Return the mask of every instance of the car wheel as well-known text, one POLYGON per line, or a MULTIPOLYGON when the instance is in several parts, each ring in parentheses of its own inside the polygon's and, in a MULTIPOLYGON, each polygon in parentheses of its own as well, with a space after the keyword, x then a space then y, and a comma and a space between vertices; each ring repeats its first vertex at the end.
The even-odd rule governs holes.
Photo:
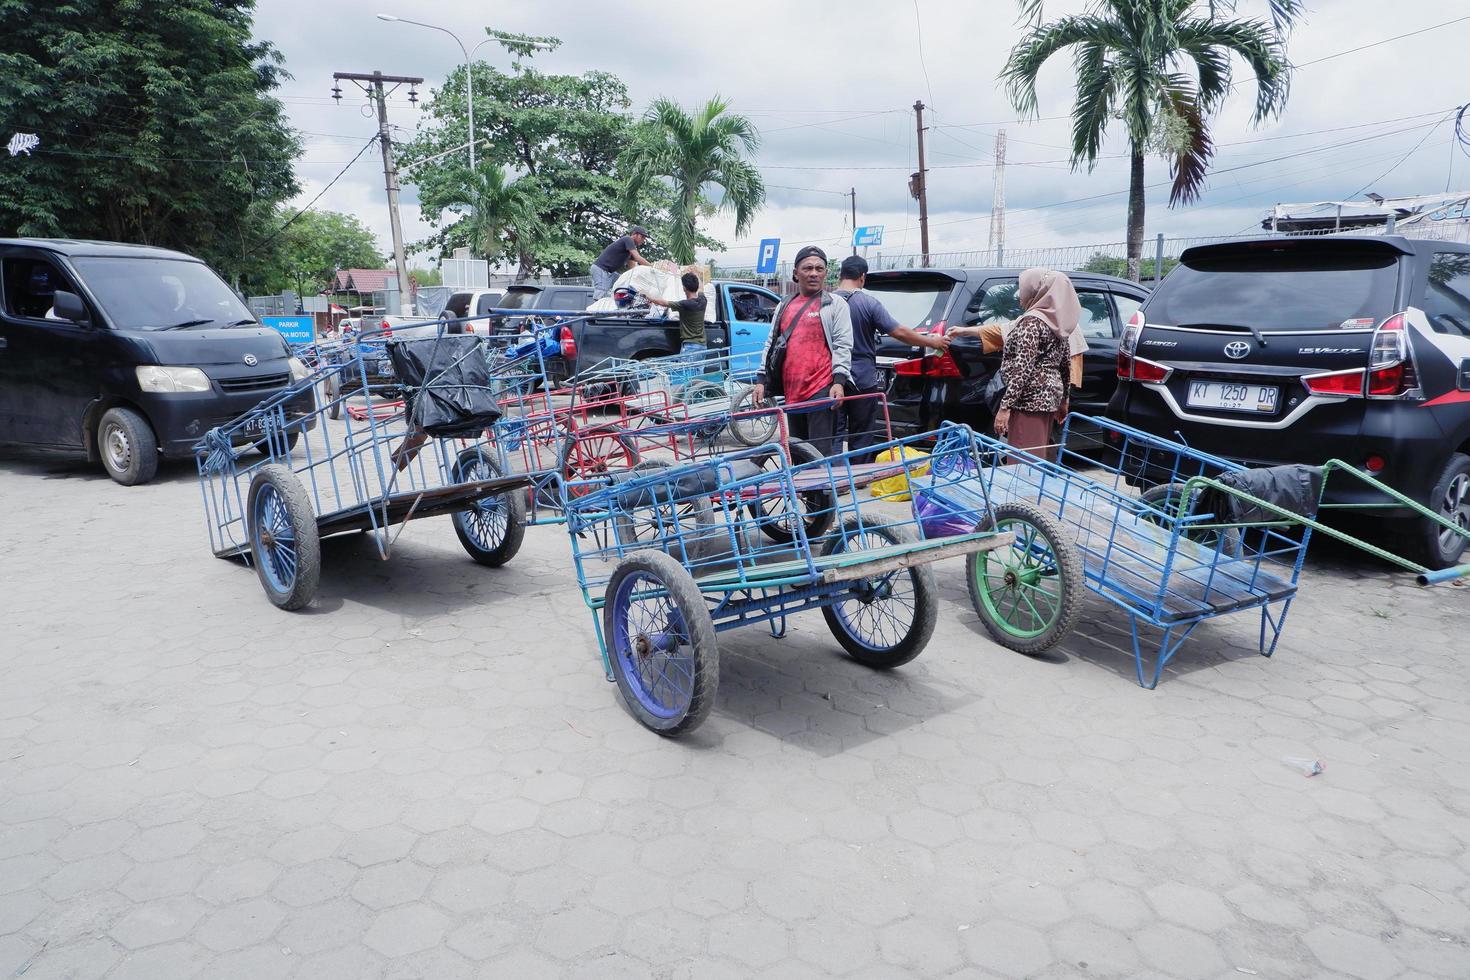
POLYGON ((119 407, 108 410, 102 417, 97 428, 97 446, 103 465, 109 476, 119 484, 130 486, 148 482, 156 474, 159 462, 157 440, 147 420, 135 410, 119 407))
POLYGON ((1429 496, 1428 507, 1461 530, 1457 531, 1428 520, 1421 520, 1416 524, 1417 554, 1422 563, 1433 569, 1450 568, 1461 560, 1467 549, 1467 534, 1470 534, 1470 454, 1452 453, 1429 496))

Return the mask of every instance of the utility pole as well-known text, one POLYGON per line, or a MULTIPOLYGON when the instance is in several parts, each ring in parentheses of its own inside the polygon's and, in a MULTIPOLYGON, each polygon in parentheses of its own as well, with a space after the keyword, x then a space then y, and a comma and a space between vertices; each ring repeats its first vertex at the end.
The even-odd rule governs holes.
MULTIPOLYGON (((399 208, 399 189, 397 169, 392 156, 392 140, 387 118, 386 97, 401 84, 410 85, 410 102, 417 101, 417 93, 413 87, 425 80, 420 77, 385 75, 379 70, 369 74, 340 72, 333 75, 335 83, 345 80, 357 83, 376 103, 379 128, 379 140, 382 153, 398 290, 399 315, 410 315, 409 305, 406 297, 409 284, 399 208), (393 83, 393 89, 385 90, 385 83, 393 83)), ((333 98, 341 100, 340 85, 333 88, 333 98)))
POLYGON ((1002 129, 996 134, 994 156, 995 158, 989 247, 996 251, 996 265, 1003 265, 1005 234, 1005 181, 1004 176, 1006 145, 1006 131, 1002 129))
POLYGON ((853 244, 855 252, 857 230, 856 219, 856 194, 855 187, 851 187, 849 193, 851 204, 852 226, 854 238, 853 244))
POLYGON ((916 115, 918 162, 919 170, 914 176, 912 189, 919 202, 919 216, 921 236, 922 264, 927 267, 930 261, 930 249, 928 228, 926 172, 924 149, 924 133, 923 116, 924 104, 920 101, 916 101, 914 108, 916 115))

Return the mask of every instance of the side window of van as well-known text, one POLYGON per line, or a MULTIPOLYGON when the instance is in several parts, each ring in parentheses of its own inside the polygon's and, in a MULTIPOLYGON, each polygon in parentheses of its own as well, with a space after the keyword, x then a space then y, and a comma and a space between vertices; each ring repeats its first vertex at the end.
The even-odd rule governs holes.
POLYGON ((1430 265, 1424 303, 1424 311, 1433 330, 1442 333, 1470 336, 1470 253, 1437 252, 1430 265))
POLYGON ((52 310, 54 294, 58 289, 78 293, 77 287, 68 276, 48 260, 41 258, 6 258, 0 271, 3 276, 5 311, 11 316, 35 319, 58 319, 52 310))

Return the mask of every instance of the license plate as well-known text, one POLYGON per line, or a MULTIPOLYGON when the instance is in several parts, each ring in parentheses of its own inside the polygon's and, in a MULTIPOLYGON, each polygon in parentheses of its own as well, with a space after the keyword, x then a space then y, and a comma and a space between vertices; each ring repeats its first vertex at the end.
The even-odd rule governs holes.
POLYGON ((266 428, 267 417, 263 415, 248 419, 240 430, 247 435, 258 435, 263 434, 266 428))
POLYGON ((1226 411, 1251 413, 1272 414, 1277 411, 1280 393, 1279 386, 1216 381, 1190 381, 1187 402, 1190 407, 1207 408, 1226 411))

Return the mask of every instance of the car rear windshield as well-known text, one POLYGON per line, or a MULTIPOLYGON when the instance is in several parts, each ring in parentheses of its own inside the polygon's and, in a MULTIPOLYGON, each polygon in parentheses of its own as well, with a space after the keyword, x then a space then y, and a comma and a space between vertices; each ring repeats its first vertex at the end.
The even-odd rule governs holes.
POLYGON ((181 325, 224 326, 256 321, 250 311, 215 273, 202 262, 178 259, 84 256, 74 258, 73 262, 114 325, 121 330, 147 330, 177 327, 181 325))
POLYGON ((1341 329, 1349 321, 1372 318, 1375 324, 1393 313, 1399 267, 1397 255, 1384 247, 1334 248, 1286 246, 1245 252, 1232 250, 1195 256, 1174 270, 1154 292, 1146 305, 1146 320, 1153 325, 1256 328, 1265 331, 1341 329))
POLYGON ((526 289, 520 289, 512 288, 506 292, 499 304, 499 308, 510 309, 536 309, 537 301, 542 291, 536 288, 526 289))
POLYGON ((892 317, 901 325, 915 328, 932 326, 943 318, 954 285, 951 280, 924 277, 910 279, 870 280, 864 288, 877 297, 892 317))

